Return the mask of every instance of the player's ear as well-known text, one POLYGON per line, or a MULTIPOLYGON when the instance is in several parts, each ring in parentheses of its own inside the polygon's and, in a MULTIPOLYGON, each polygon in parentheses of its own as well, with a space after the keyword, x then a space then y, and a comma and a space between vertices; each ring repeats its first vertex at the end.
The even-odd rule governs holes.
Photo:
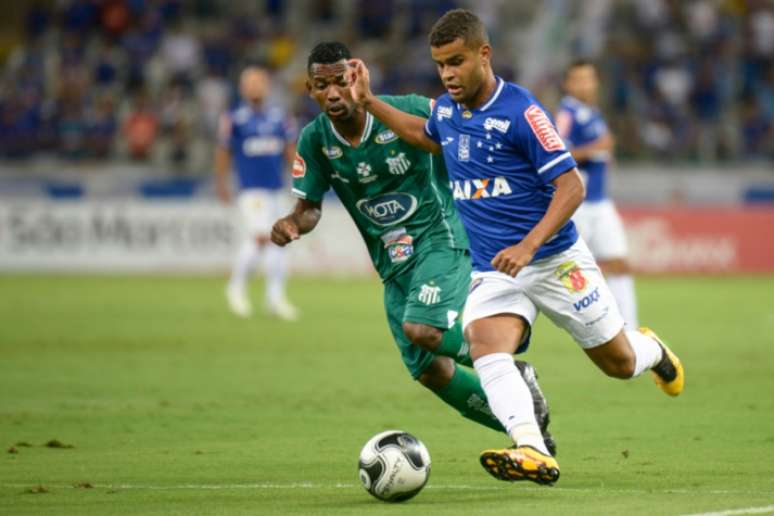
POLYGON ((489 65, 491 61, 491 53, 492 49, 489 44, 483 44, 479 49, 479 57, 481 61, 489 65))
POLYGON ((307 79, 305 80, 305 85, 307 92, 311 97, 312 94, 312 86, 310 81, 307 79))

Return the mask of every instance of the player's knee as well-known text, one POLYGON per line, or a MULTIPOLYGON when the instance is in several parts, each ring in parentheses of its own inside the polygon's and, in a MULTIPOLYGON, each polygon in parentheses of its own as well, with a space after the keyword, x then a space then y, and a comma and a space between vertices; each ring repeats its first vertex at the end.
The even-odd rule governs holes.
POLYGON ((437 328, 428 325, 408 322, 404 322, 403 327, 404 335, 415 345, 430 352, 434 352, 440 345, 443 336, 443 332, 437 328))
POLYGON ((451 380, 454 374, 454 362, 450 358, 437 356, 433 360, 417 379, 422 385, 429 389, 437 392, 447 386, 451 380))

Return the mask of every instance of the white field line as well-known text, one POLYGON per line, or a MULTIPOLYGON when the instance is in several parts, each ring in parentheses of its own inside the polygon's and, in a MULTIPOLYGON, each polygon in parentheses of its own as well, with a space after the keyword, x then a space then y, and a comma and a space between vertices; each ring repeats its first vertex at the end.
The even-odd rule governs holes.
POLYGON ((774 505, 768 505, 770 506, 752 507, 713 512, 697 513, 683 516, 731 516, 738 515, 757 514, 774 513, 774 505))
MULTIPOLYGON (((361 488, 360 484, 350 483, 337 483, 327 484, 311 482, 279 483, 264 482, 260 483, 226 484, 188 484, 166 485, 132 484, 91 484, 92 488, 101 489, 128 490, 155 490, 162 491, 185 490, 258 490, 351 489, 361 488)), ((661 490, 643 489, 612 489, 601 486, 593 488, 553 487, 540 487, 528 485, 519 485, 518 490, 531 491, 582 493, 663 494, 701 494, 724 495, 774 495, 774 491, 727 490, 665 489, 661 490)), ((481 485, 448 484, 444 485, 430 484, 425 489, 457 491, 495 491, 513 489, 512 484, 487 486, 481 485)), ((738 514, 759 514, 767 512, 774 512, 774 506, 740 509, 738 510, 751 512, 739 512, 729 511, 713 513, 706 513, 686 516, 722 516, 738 514)), ((36 483, 2 483, 0 488, 21 489, 34 487, 36 483)), ((81 488, 74 484, 50 484, 43 482, 44 487, 55 489, 81 488)))

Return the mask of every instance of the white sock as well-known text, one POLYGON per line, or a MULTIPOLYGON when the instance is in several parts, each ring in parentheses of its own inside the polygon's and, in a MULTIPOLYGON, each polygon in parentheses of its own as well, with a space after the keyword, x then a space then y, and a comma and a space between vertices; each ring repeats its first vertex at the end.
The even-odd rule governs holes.
POLYGON ((493 353, 481 357, 474 361, 474 367, 479 376, 482 387, 485 392, 490 408, 516 444, 520 446, 525 445, 532 446, 545 454, 549 454, 546 448, 534 414, 533 400, 529 389, 514 363, 512 355, 505 353, 493 353))
POLYGON ((259 251, 256 242, 252 239, 248 239, 242 245, 239 250, 235 259, 229 284, 229 288, 236 289, 245 289, 251 273, 259 257, 259 251))
POLYGON ((285 299, 285 285, 287 274, 287 263, 285 249, 270 243, 265 246, 265 259, 264 266, 266 281, 266 299, 269 304, 275 304, 285 299))
POLYGON ((627 329, 635 330, 639 327, 637 313, 637 304, 634 286, 634 281, 631 275, 611 275, 606 277, 607 283, 614 297, 626 324, 627 329))
POLYGON ((637 331, 628 330, 626 333, 627 338, 635 354, 635 369, 633 377, 637 377, 645 371, 650 369, 656 365, 662 359, 663 353, 661 346, 653 339, 637 331))

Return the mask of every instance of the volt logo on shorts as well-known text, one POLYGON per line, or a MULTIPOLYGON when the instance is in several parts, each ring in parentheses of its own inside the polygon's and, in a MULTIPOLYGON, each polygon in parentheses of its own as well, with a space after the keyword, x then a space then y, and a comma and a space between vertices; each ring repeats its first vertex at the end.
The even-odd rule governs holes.
POLYGON ((422 303, 428 305, 437 304, 441 299, 440 295, 441 291, 441 287, 437 286, 432 282, 424 284, 420 287, 420 291, 418 296, 418 300, 422 303))
POLYGON ((410 194, 398 192, 384 194, 370 199, 363 199, 357 202, 356 207, 361 213, 374 223, 381 226, 386 226, 396 224, 404 221, 410 217, 416 210, 418 202, 416 198, 410 194))
POLYGON ((567 290, 572 293, 578 293, 583 291, 586 289, 588 282, 582 271, 575 261, 569 261, 560 265, 555 271, 556 276, 567 290))
POLYGON ((597 286, 592 292, 573 304, 576 312, 579 312, 587 308, 592 304, 596 302, 600 299, 600 294, 597 286))
POLYGON ((450 185, 453 193, 454 200, 473 200, 494 197, 511 194, 512 190, 506 178, 502 176, 499 176, 494 178, 457 180, 452 181, 450 185))

